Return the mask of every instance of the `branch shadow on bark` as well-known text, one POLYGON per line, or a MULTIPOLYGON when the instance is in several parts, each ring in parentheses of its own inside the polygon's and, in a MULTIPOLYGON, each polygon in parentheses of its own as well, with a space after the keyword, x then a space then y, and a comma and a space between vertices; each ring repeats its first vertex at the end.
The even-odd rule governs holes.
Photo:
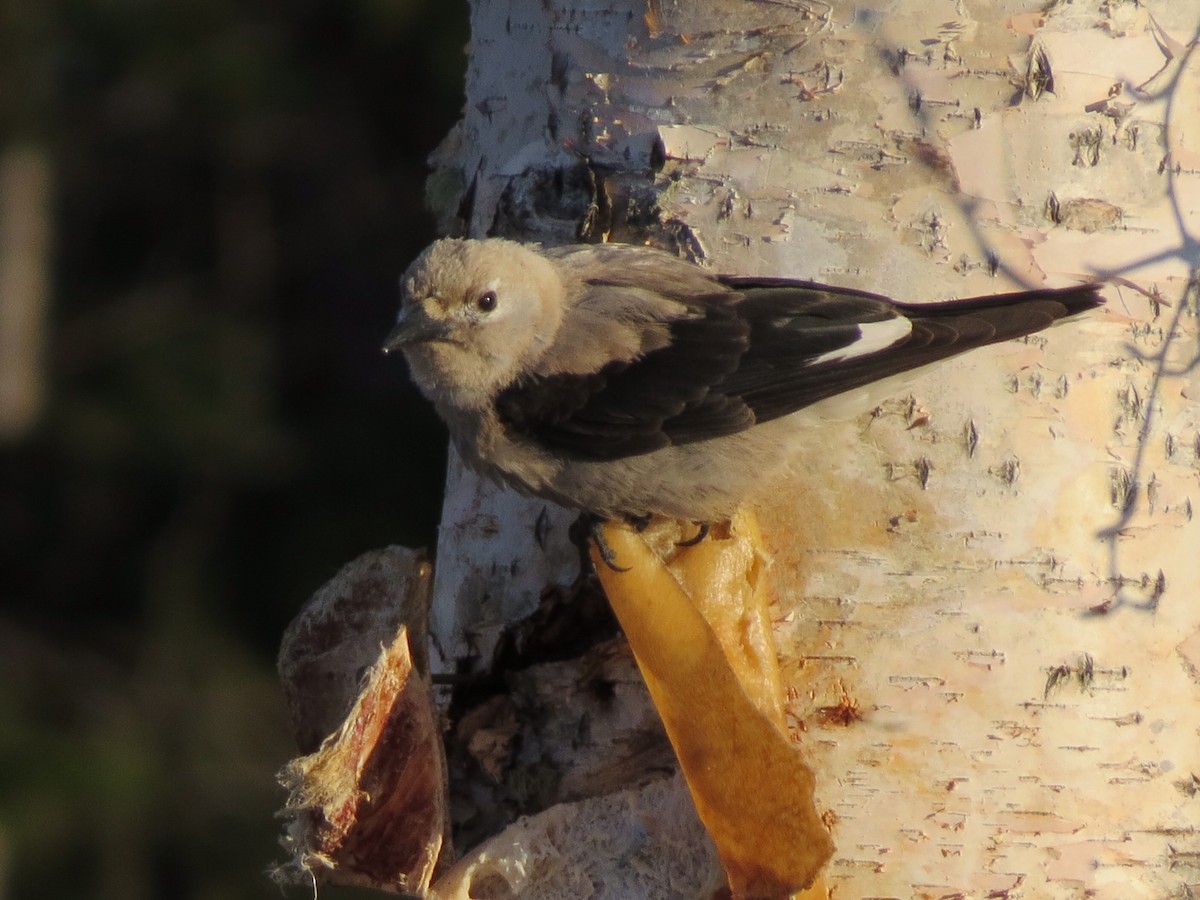
MULTIPOLYGON (((1123 573, 1120 541, 1135 517, 1145 508, 1153 475, 1147 476, 1147 451, 1156 422, 1155 415, 1165 383, 1200 373, 1200 345, 1185 348, 1184 318, 1200 316, 1200 238, 1189 231, 1180 197, 1179 180, 1184 172, 1180 164, 1172 161, 1169 148, 1159 170, 1167 179, 1167 194, 1177 239, 1171 249, 1142 257, 1115 268, 1096 267, 1090 274, 1098 281, 1136 292, 1148 300, 1156 318, 1164 307, 1172 309, 1159 350, 1147 353, 1132 342, 1124 344, 1129 356, 1151 367, 1146 397, 1136 397, 1136 418, 1140 419, 1131 466, 1112 471, 1113 503, 1118 512, 1115 519, 1097 530, 1096 537, 1106 545, 1106 578, 1113 591, 1112 596, 1087 610, 1085 615, 1105 615, 1125 606, 1153 613, 1166 592, 1168 581, 1163 568, 1154 576, 1131 577, 1123 573), (1141 284, 1129 275, 1146 266, 1174 261, 1181 263, 1191 275, 1177 297, 1164 298, 1156 284, 1141 284), (1172 364, 1170 358, 1184 355, 1185 362, 1172 364)), ((1162 68, 1143 84, 1124 83, 1120 87, 1147 101, 1165 100, 1163 144, 1171 147, 1176 113, 1181 100, 1181 80, 1200 43, 1200 28, 1185 45, 1166 38, 1157 42, 1166 59, 1162 68), (1145 86, 1167 73, 1175 65, 1160 88, 1151 91, 1145 86)), ((1003 261, 980 226, 980 202, 961 193, 955 198, 977 244, 984 249, 991 273, 1002 273, 1027 289, 1039 287, 1003 261)), ((1044 49, 1031 40, 1029 81, 1017 94, 1013 102, 1034 101, 1044 92, 1052 92, 1053 81, 1044 49)), ((934 125, 928 111, 918 101, 910 105, 916 122, 930 131, 934 125)), ((892 48, 891 60, 904 60, 906 55, 902 48, 892 48)), ((918 162, 932 169, 937 160, 918 155, 918 162)), ((1200 434, 1196 438, 1196 454, 1200 460, 1200 434)), ((902 66, 893 65, 893 70, 900 76, 902 66)))

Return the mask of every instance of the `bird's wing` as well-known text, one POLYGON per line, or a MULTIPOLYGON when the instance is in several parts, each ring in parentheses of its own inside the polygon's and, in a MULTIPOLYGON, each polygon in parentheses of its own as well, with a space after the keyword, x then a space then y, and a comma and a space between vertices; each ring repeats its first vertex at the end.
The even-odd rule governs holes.
POLYGON ((495 406, 501 421, 510 431, 565 454, 585 459, 610 460, 644 453, 670 445, 738 432, 755 423, 752 411, 738 398, 720 393, 719 384, 737 370, 749 344, 750 326, 736 315, 733 295, 714 284, 712 296, 686 306, 675 302, 636 304, 636 297, 610 285, 604 288, 609 300, 618 299, 622 314, 617 320, 594 314, 587 303, 561 330, 554 349, 543 359, 538 371, 517 381, 498 396, 495 406), (604 350, 603 361, 587 353, 598 346, 604 350))
MULTIPOLYGON (((795 411, 823 399, 975 347, 1037 331, 1057 319, 1098 303, 1093 286, 920 306, 897 304, 874 294, 789 280, 724 277, 710 281, 714 290, 644 306, 645 320, 639 322, 631 304, 624 304, 621 324, 655 335, 648 351, 580 373, 552 354, 542 370, 510 386, 496 400, 501 423, 516 434, 578 459, 611 460, 727 435, 795 411)), ((596 283, 594 296, 599 305, 625 286, 596 283)))
POLYGON ((752 323, 751 345, 738 370, 722 383, 721 389, 739 395, 762 423, 828 398, 985 345, 1032 334, 1060 319, 1100 305, 1097 285, 1088 284, 1066 288, 1021 292, 929 304, 898 303, 874 294, 788 280, 727 277, 722 281, 745 295, 738 313, 752 323), (812 318, 820 318, 816 331, 842 328, 858 332, 840 348, 810 356, 812 318))

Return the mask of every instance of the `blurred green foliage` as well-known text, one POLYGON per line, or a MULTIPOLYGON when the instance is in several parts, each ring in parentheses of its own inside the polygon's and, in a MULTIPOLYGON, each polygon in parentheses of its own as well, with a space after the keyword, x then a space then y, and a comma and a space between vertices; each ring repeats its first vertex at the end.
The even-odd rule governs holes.
MULTIPOLYGON (((461 109, 467 9, 441 0, 173 0, 3 0, 0 9, 0 150, 25 145, 44 155, 53 171, 55 209, 47 404, 36 430, 0 450, 0 898, 267 898, 281 895, 264 872, 282 857, 273 812, 283 801, 272 776, 292 751, 272 662, 282 629, 305 598, 354 555, 390 543, 431 545, 440 501, 445 435, 408 383, 402 364, 377 352, 394 312, 396 276, 434 234, 422 201, 426 158, 461 109)), ((325 898, 363 893, 322 889, 325 898)))

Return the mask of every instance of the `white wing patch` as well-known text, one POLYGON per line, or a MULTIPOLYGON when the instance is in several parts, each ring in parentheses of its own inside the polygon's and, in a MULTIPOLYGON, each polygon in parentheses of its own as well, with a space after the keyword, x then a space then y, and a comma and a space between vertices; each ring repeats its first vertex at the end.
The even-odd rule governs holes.
POLYGON ((848 346, 821 354, 811 360, 807 365, 818 365, 826 363, 842 362, 857 358, 869 356, 895 345, 905 339, 912 332, 912 323, 902 315, 884 321, 861 323, 857 326, 860 332, 860 337, 848 346))

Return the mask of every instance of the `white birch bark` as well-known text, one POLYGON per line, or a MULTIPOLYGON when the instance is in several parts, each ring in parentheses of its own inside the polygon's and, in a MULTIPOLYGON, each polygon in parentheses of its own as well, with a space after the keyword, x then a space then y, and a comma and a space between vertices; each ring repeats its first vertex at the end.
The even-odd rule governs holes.
MULTIPOLYGON (((779 641, 799 737, 817 770, 819 806, 830 813, 837 850, 824 879, 837 896, 1167 897, 1200 888, 1200 381, 1194 272, 1200 235, 1200 60, 1192 50, 1200 9, 1177 1, 1036 4, 1027 0, 912 2, 732 2, 728 0, 475 0, 465 119, 438 153, 439 182, 473 185, 468 230, 481 236, 496 225, 530 239, 567 242, 590 200, 595 229, 654 198, 665 233, 721 271, 811 278, 929 302, 1094 277, 1110 278, 1107 309, 1030 339, 951 360, 869 414, 796 435, 796 475, 758 512, 775 554, 779 641), (820 708, 856 704, 860 720, 829 725, 820 708)), ((484 653, 503 620, 530 611, 544 583, 573 574, 562 511, 550 511, 547 551, 534 538, 544 504, 498 492, 453 468, 438 551, 433 632, 443 668, 470 649, 484 653)))

